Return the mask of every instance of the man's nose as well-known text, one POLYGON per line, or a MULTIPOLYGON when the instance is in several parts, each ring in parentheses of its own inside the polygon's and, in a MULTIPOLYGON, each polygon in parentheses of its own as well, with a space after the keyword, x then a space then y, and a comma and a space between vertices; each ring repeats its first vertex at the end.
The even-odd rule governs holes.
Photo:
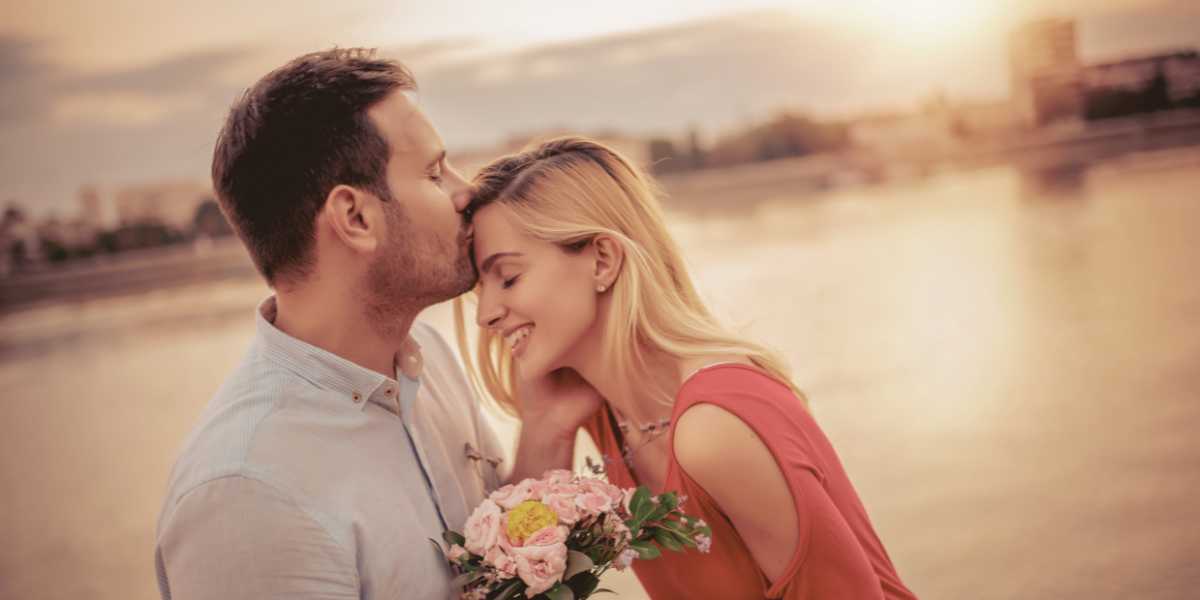
POLYGON ((460 175, 457 171, 450 169, 448 173, 451 187, 450 192, 451 199, 456 211, 463 212, 468 208, 474 192, 473 186, 460 175))

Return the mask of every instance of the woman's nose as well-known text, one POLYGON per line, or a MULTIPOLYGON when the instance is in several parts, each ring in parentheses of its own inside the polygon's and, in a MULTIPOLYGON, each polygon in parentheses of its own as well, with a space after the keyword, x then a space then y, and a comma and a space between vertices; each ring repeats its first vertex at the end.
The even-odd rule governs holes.
POLYGON ((481 297, 477 312, 477 325, 482 328, 492 329, 496 327, 502 319, 504 315, 504 309, 499 303, 489 302, 485 292, 481 297))

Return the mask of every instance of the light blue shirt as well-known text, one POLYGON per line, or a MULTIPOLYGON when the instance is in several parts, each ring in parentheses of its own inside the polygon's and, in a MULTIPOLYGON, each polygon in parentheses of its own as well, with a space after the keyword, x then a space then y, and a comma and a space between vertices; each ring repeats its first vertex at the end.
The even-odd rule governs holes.
POLYGON ((268 298, 258 309, 256 336, 245 358, 208 404, 172 470, 158 523, 156 567, 162 598, 170 600, 262 598, 442 599, 451 597, 450 570, 429 539, 440 541, 443 528, 461 529, 469 513, 500 481, 493 464, 468 457, 467 446, 492 459, 503 455, 494 433, 482 419, 479 404, 449 346, 432 328, 419 322, 412 327, 413 363, 390 378, 291 337, 274 327, 275 298, 268 298))

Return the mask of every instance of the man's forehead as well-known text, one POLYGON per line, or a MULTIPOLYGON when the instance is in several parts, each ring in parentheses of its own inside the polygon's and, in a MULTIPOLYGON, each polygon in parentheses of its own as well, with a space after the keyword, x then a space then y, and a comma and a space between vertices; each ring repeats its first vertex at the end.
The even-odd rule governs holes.
POLYGON ((440 150, 442 143, 439 135, 422 110, 415 92, 411 90, 401 90, 373 106, 368 113, 387 140, 395 154, 416 154, 423 155, 440 150))

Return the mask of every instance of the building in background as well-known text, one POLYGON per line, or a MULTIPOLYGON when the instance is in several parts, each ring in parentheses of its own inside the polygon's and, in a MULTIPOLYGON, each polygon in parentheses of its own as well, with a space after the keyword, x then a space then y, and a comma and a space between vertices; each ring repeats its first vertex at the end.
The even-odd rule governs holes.
POLYGON ((120 223, 112 196, 104 194, 96 185, 86 185, 81 188, 78 194, 79 206, 79 221, 97 230, 113 229, 120 223))
POLYGON ((514 135, 494 146, 453 153, 450 158, 452 166, 465 177, 470 179, 483 167, 499 157, 519 152, 533 144, 566 135, 583 135, 616 150, 640 167, 649 168, 650 154, 645 139, 613 132, 604 132, 591 134, 574 132, 567 130, 548 130, 540 133, 514 135))
POLYGON ((135 185, 117 189, 114 195, 115 210, 119 227, 126 227, 143 224, 151 224, 162 225, 176 232, 187 232, 191 230, 199 208, 214 197, 210 186, 190 181, 179 182, 161 182, 135 185))
POLYGON ((1200 55, 1194 50, 1178 50, 1087 65, 1081 63, 1078 54, 1078 41, 1075 21, 1068 19, 1043 19, 1026 24, 1013 31, 1010 38, 1009 57, 1013 108, 1022 126, 1039 127, 1064 121, 1077 122, 1135 115, 1180 108, 1200 108, 1200 55))
POLYGON ((14 204, 9 204, 0 217, 0 277, 5 277, 28 264, 36 263, 42 259, 41 243, 38 235, 36 223, 29 219, 24 210, 14 204))
POLYGON ((1082 75, 1085 91, 1085 116, 1090 119, 1100 119, 1175 108, 1200 107, 1200 54, 1191 50, 1162 53, 1090 65, 1083 68, 1082 75))
POLYGON ((1009 61, 1013 108, 1023 125, 1037 127, 1059 120, 1080 118, 1083 111, 1083 83, 1078 52, 1078 42, 1075 20, 1055 18, 1030 22, 1012 31, 1009 42, 1009 61))

